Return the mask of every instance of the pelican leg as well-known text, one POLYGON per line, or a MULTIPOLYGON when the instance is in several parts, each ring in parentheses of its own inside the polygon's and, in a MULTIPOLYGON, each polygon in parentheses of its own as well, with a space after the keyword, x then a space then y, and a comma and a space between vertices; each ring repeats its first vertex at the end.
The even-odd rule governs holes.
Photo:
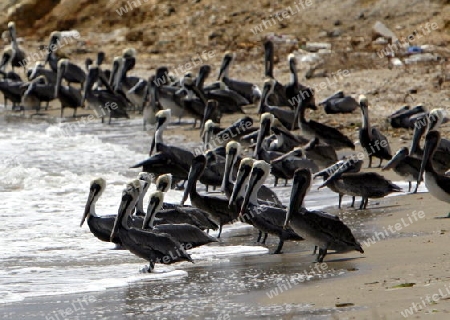
POLYGON ((73 118, 76 118, 77 108, 74 108, 73 118))
POLYGON ((111 121, 112 117, 111 118, 111 113, 110 113, 108 125, 111 125, 111 121))
POLYGON ((412 185, 411 181, 408 181, 408 186, 409 184, 408 191, 409 193, 411 190, 412 185))
POLYGON ((64 106, 61 106, 61 116, 59 117, 63 118, 63 116, 64 106))
POLYGON ((327 255, 327 249, 325 249, 319 248, 319 253, 317 257, 316 262, 321 262, 319 263, 323 262, 324 257, 327 255))
POLYGON ((284 186, 286 187, 288 182, 287 178, 286 180, 285 178, 285 182, 284 186))
POLYGON ((213 185, 213 191, 217 190, 216 189, 216 187, 217 186, 213 185))
POLYGON ((381 165, 383 160, 384 159, 380 158, 380 162, 378 168, 381 168, 381 165))
POLYGON ((49 101, 46 102, 45 111, 47 111, 49 107, 49 101))
POLYGON ((275 177, 274 183, 274 187, 276 187, 278 183, 278 177, 275 177))
POLYGON ((260 230, 258 236, 258 237, 256 241, 258 244, 260 241, 262 236, 262 232, 260 230))
POLYGON ((265 244, 266 240, 268 236, 268 233, 265 233, 262 243, 263 244, 265 244))
POLYGON ((220 224, 219 229, 219 233, 217 237, 218 238, 220 238, 222 231, 222 224, 220 224))
POLYGON ((365 199, 364 196, 361 200, 360 206, 359 209, 362 210, 364 206, 365 199))
POLYGON ((368 198, 364 198, 366 199, 362 201, 364 201, 364 207, 363 207, 365 210, 368 204, 368 198))
POLYGON ((373 156, 369 155, 369 161, 368 168, 371 168, 372 161, 372 157, 373 156))
POLYGON ((283 252, 281 252, 284 242, 280 237, 280 240, 277 248, 274 252, 274 254, 280 254, 283 252))
POLYGON ((416 183, 416 186, 414 191, 413 192, 413 193, 417 193, 418 187, 420 183, 416 183))
POLYGON ((209 185, 206 184, 205 187, 206 185, 206 192, 209 192, 209 185))
POLYGON ((352 203, 350 207, 353 208, 354 208, 355 201, 356 197, 354 195, 352 198, 352 203))
POLYGON ((313 255, 315 255, 317 251, 318 247, 319 246, 314 246, 313 255))
POLYGON ((341 204, 343 196, 343 194, 339 194, 339 199, 338 208, 341 209, 341 204))

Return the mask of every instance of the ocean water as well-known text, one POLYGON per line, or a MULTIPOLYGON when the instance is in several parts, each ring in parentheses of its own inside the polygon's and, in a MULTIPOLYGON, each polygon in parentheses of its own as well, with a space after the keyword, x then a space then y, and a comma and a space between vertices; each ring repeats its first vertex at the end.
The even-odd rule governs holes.
MULTIPOLYGON (((198 297, 193 305, 199 308, 208 305, 208 310, 193 309, 191 314, 212 318, 223 310, 237 311, 245 302, 235 302, 233 298, 272 287, 281 279, 298 276, 298 268, 291 263, 283 264, 282 255, 272 256, 277 240, 269 236, 268 247, 257 245, 254 240, 256 233, 251 226, 240 223, 224 227, 223 237, 219 243, 190 250, 195 263, 181 263, 168 266, 157 265, 154 274, 143 274, 139 272, 147 262, 123 250, 114 250, 114 245, 97 240, 90 232, 87 226, 79 227, 91 179, 101 176, 107 180, 107 187, 97 204, 98 215, 115 213, 118 207, 122 190, 126 182, 136 177, 139 169, 128 169, 131 165, 146 158, 150 143, 150 132, 143 132, 140 119, 113 122, 110 126, 98 122, 84 123, 61 123, 8 116, 0 112, 0 210, 0 308, 32 298, 89 292, 116 292, 117 288, 133 288, 152 302, 143 309, 142 300, 136 299, 127 312, 151 312, 154 318, 182 318, 183 313, 175 308, 167 308, 167 304, 177 305, 185 303, 188 296, 194 294, 198 297), (220 298, 229 302, 220 304, 213 287, 223 290, 220 298), (267 263, 261 263, 261 256, 267 256, 267 263), (158 283, 157 290, 150 286, 152 282, 158 283)), ((306 199, 306 207, 316 209, 337 204, 337 195, 325 188, 319 191, 313 186, 306 199)), ((303 242, 285 244, 285 251, 304 255, 313 248, 303 242)), ((350 218, 348 222, 358 235, 365 231, 365 221, 350 218)), ((167 202, 179 203, 182 195, 181 191, 170 190, 165 197, 167 202)), ((90 313, 79 313, 76 317, 90 319, 106 313, 98 306, 90 313)), ((288 201, 289 187, 274 188, 284 203, 288 201)), ((286 312, 278 307, 261 309, 269 317, 286 312)), ((178 143, 182 137, 166 135, 167 143, 178 143)), ((288 307, 302 312, 309 307, 300 304, 288 307)), ((340 275, 342 270, 329 270, 328 275, 340 275)), ((187 143, 185 148, 194 148, 197 144, 187 143)), ((248 316, 259 309, 248 309, 248 316)), ((46 318, 44 313, 35 318, 46 318)), ((155 189, 152 185, 147 195, 155 189)))

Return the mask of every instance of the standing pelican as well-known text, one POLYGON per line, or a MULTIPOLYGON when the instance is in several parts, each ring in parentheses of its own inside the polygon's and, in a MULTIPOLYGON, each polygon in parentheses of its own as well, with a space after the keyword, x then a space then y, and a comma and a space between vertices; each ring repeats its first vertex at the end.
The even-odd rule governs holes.
MULTIPOLYGON (((284 86, 279 82, 275 79, 273 71, 274 69, 274 43, 270 40, 266 40, 264 43, 264 59, 265 77, 269 78, 274 80, 274 89, 272 94, 268 98, 268 103, 275 106, 289 106, 293 108, 290 103, 288 95, 292 93, 289 85, 294 84, 296 87, 296 83, 292 81, 293 77, 291 72, 291 83, 285 86, 284 86)), ((290 62, 289 64, 291 70, 292 70, 290 62)), ((295 73, 295 80, 297 76, 295 73)))
POLYGON ((122 194, 122 200, 116 217, 111 235, 111 239, 118 235, 123 246, 132 253, 148 261, 150 266, 144 271, 149 272, 153 270, 155 263, 160 262, 167 264, 182 261, 187 261, 194 262, 180 243, 167 234, 161 234, 150 231, 133 228, 128 225, 128 220, 135 206, 139 195, 140 185, 139 180, 135 180, 126 186, 122 194))
POLYGON ((69 62, 67 59, 62 59, 58 61, 57 80, 55 87, 55 96, 60 100, 61 104, 61 119, 63 116, 64 108, 68 107, 74 109, 73 117, 75 118, 77 109, 79 107, 82 105, 82 96, 80 90, 73 87, 69 85, 65 86, 61 86, 62 79, 64 75, 68 70, 69 62))
MULTIPOLYGON (((55 53, 56 49, 61 46, 61 42, 62 38, 61 32, 55 31, 50 34, 49 47, 48 45, 49 50, 44 64, 49 63, 52 70, 57 74, 58 66, 58 62, 59 60, 55 53)), ((86 79, 86 74, 81 67, 71 62, 67 62, 66 71, 62 77, 68 82, 68 86, 71 83, 80 83, 82 89, 84 83, 86 79)))
POLYGON ((254 95, 253 88, 254 84, 249 82, 242 81, 229 78, 229 69, 236 55, 230 52, 226 52, 223 58, 219 73, 217 80, 222 80, 230 90, 235 91, 249 101, 253 101, 254 95))
POLYGON ((117 94, 110 88, 93 90, 93 87, 97 82, 101 74, 99 67, 95 65, 89 66, 89 71, 83 92, 82 101, 82 105, 86 99, 90 106, 95 110, 97 117, 101 117, 103 124, 105 116, 109 116, 109 124, 111 124, 111 119, 114 118, 130 118, 129 117, 126 111, 128 105, 125 98, 117 94))
POLYGON ((332 183, 334 183, 334 187, 341 193, 353 196, 361 196, 362 200, 360 205, 360 209, 366 209, 369 198, 381 198, 393 192, 401 192, 402 190, 399 186, 395 185, 391 181, 386 179, 381 175, 375 172, 366 172, 346 173, 348 166, 340 166, 340 168, 333 173, 319 188, 319 189, 332 183))
POLYGON ((229 199, 217 196, 202 195, 197 192, 196 184, 206 167, 206 157, 203 155, 197 155, 192 161, 190 172, 189 170, 188 182, 181 202, 182 206, 189 196, 192 204, 196 207, 209 213, 213 219, 219 226, 219 233, 217 238, 220 238, 223 225, 233 222, 237 215, 237 212, 228 206, 229 199))
MULTIPOLYGON (((438 147, 441 137, 439 131, 431 131, 427 133, 425 140, 425 147, 419 175, 418 182, 419 183, 422 176, 425 171, 424 179, 425 177, 425 185, 432 196, 446 203, 450 203, 450 177, 436 172, 431 161, 434 153, 438 147)), ((450 218, 450 212, 447 216, 447 218, 450 218)))
POLYGON ((309 108, 313 110, 317 110, 317 105, 316 107, 313 101, 308 103, 308 99, 310 99, 311 95, 314 96, 312 88, 309 92, 307 91, 302 94, 302 96, 306 95, 308 97, 300 99, 296 110, 296 114, 291 121, 293 127, 298 118, 298 120, 302 133, 306 136, 319 138, 322 141, 332 146, 337 150, 344 148, 350 148, 354 151, 355 146, 351 140, 347 136, 343 134, 338 130, 334 128, 312 120, 306 120, 305 115, 306 109, 309 108))
POLYGON ((8 24, 8 29, 10 34, 11 40, 11 46, 14 50, 14 55, 11 61, 12 70, 14 71, 14 67, 25 67, 27 63, 27 61, 25 53, 19 46, 17 42, 15 22, 11 21, 8 24))
POLYGON ((160 191, 156 191, 151 194, 147 211, 142 227, 144 229, 149 229, 156 233, 164 233, 168 234, 182 244, 187 248, 201 246, 212 242, 216 242, 218 240, 206 234, 196 226, 184 223, 185 224, 162 224, 154 225, 154 221, 157 213, 162 207, 164 199, 164 193, 160 191))
POLYGON ((273 253, 280 254, 285 240, 304 240, 291 229, 282 227, 286 218, 286 210, 281 208, 258 204, 257 195, 259 189, 266 179, 270 172, 270 165, 262 159, 254 162, 250 173, 247 171, 239 169, 237 181, 233 190, 233 194, 230 199, 230 203, 234 202, 241 189, 246 183, 242 181, 249 180, 247 189, 241 207, 239 216, 246 222, 252 225, 262 233, 269 233, 278 236, 279 240, 277 248, 273 253))
POLYGON ((297 233, 304 235, 306 241, 310 241, 320 248, 317 258, 317 262, 322 262, 327 253, 328 249, 336 250, 341 253, 354 250, 364 253, 362 247, 356 240, 350 229, 336 216, 327 213, 323 211, 310 211, 304 207, 304 198, 311 184, 311 174, 309 170, 305 169, 299 169, 294 175, 294 181, 292 189, 290 201, 285 222, 285 227, 291 227, 297 233))
POLYGON ((420 159, 413 157, 409 155, 409 151, 407 147, 401 147, 397 152, 392 158, 382 169, 383 171, 393 169, 395 173, 402 177, 407 181, 409 186, 408 191, 409 192, 411 191, 412 181, 416 181, 416 185, 415 189, 412 193, 416 193, 418 189, 419 183, 418 181, 421 163, 420 159))
POLYGON ((381 165, 383 160, 391 160, 392 158, 390 147, 387 138, 376 128, 372 128, 369 121, 368 100, 364 95, 361 95, 359 99, 363 123, 362 127, 359 132, 359 137, 361 145, 368 155, 369 157, 369 161, 368 168, 371 168, 372 161, 372 157, 380 158, 379 168, 381 165))

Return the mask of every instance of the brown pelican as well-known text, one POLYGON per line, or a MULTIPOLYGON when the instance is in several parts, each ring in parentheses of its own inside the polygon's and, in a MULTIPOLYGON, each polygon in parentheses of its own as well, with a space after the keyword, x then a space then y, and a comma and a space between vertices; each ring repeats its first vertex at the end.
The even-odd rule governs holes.
MULTIPOLYGON (((318 110, 313 101, 305 104, 306 99, 300 100, 300 101, 296 110, 296 114, 291 121, 293 126, 298 118, 299 126, 305 136, 316 137, 327 144, 333 146, 337 150, 344 148, 350 148, 354 151, 355 147, 352 141, 338 130, 334 128, 312 120, 306 120, 305 115, 306 109, 309 108, 313 110, 318 110), (298 112, 300 114, 297 116, 298 112)), ((308 97, 312 95, 309 93, 308 97)))
POLYGON ((54 96, 60 100, 61 106, 61 119, 63 115, 64 108, 68 107, 74 109, 73 117, 76 117, 76 112, 78 107, 82 106, 82 96, 80 90, 73 87, 69 85, 65 86, 61 86, 62 79, 64 75, 68 70, 69 62, 67 59, 62 59, 58 61, 57 80, 55 84, 55 92, 54 96))
MULTIPOLYGON (((51 33, 48 47, 49 49, 45 62, 45 65, 48 61, 51 68, 56 74, 58 67, 58 58, 55 53, 55 48, 57 48, 62 44, 60 44, 62 37, 61 33, 59 31, 55 31, 51 33)), ((84 83, 86 79, 86 73, 77 65, 67 61, 66 71, 62 77, 68 82, 68 86, 71 83, 80 83, 82 88, 84 83)))
POLYGON ((353 97, 349 96, 345 96, 343 91, 339 91, 332 95, 333 96, 328 97, 319 103, 319 106, 324 106, 324 109, 327 114, 336 114, 340 113, 343 114, 348 113, 352 113, 359 105, 357 101, 353 97))
MULTIPOLYGON (((345 173, 352 172, 359 172, 362 166, 363 162, 362 160, 349 159, 345 160, 341 160, 338 162, 321 171, 314 174, 314 178, 319 177, 323 177, 325 182, 331 175, 342 167, 346 168, 345 169, 345 173)), ((334 180, 332 183, 327 184, 327 187, 334 192, 339 194, 338 208, 341 209, 341 204, 343 195, 346 194, 345 190, 341 190, 336 184, 334 180)), ((352 196, 352 203, 350 207, 354 207, 355 197, 356 196, 352 196)))
POLYGON ((223 58, 219 73, 217 80, 222 80, 230 90, 234 91, 249 101, 249 102, 254 101, 254 94, 253 90, 254 84, 249 82, 242 81, 229 78, 229 69, 233 60, 234 60, 235 56, 232 52, 226 52, 223 58))
POLYGON ((412 191, 411 190, 412 181, 416 181, 416 185, 415 189, 412 193, 416 193, 420 182, 418 182, 419 173, 421 164, 421 160, 415 157, 409 156, 409 151, 407 147, 401 147, 397 152, 392 158, 382 169, 383 171, 393 169, 395 173, 402 177, 407 181, 409 185, 408 192, 412 191))
POLYGON ((53 70, 47 69, 45 69, 44 63, 41 61, 37 61, 34 67, 35 68, 29 69, 29 73, 28 80, 30 81, 40 76, 45 76, 45 77, 50 84, 55 84, 57 79, 57 73, 53 72, 53 70))
MULTIPOLYGON (((410 156, 421 158, 423 157, 423 151, 420 147, 420 140, 427 130, 427 127, 430 120, 428 116, 425 115, 418 119, 414 127, 413 140, 410 152, 410 156)), ((450 168, 450 158, 448 155, 449 151, 445 149, 446 143, 441 146, 442 141, 436 150, 435 149, 434 155, 431 159, 435 170, 440 173, 444 173, 446 171, 450 168)), ((434 115, 439 115, 439 111, 438 113, 434 115)), ((423 176, 419 179, 422 180, 423 176)))
MULTIPOLYGON (((265 48, 264 59, 265 77, 275 80, 273 92, 268 98, 268 104, 276 106, 289 106, 293 108, 289 100, 288 94, 292 94, 291 88, 292 89, 291 85, 295 85, 298 84, 297 78, 297 74, 293 77, 291 72, 291 83, 285 86, 284 86, 276 80, 273 73, 274 65, 274 43, 270 40, 266 40, 264 43, 264 50, 265 48)), ((292 67, 289 60, 290 71, 292 67)))
POLYGON ((272 114, 280 121, 282 125, 288 128, 294 123, 294 127, 290 129, 292 130, 298 128, 296 121, 292 122, 295 115, 295 112, 291 110, 287 110, 283 108, 275 106, 270 106, 268 103, 268 97, 273 94, 276 81, 273 79, 267 79, 264 83, 263 90, 261 98, 259 102, 259 107, 258 112, 259 114, 268 113, 272 114))
POLYGON ((122 199, 111 235, 111 239, 118 236, 123 246, 132 253, 148 261, 150 266, 144 271, 149 272, 153 270, 155 263, 160 262, 167 264, 182 261, 187 261, 194 262, 180 243, 167 234, 161 234, 146 230, 134 228, 128 225, 128 220, 134 208, 139 195, 140 183, 137 179, 127 185, 122 194, 122 199))
POLYGON ((52 84, 48 83, 47 78, 41 75, 30 81, 26 90, 23 95, 22 100, 25 107, 28 104, 27 101, 31 100, 32 103, 36 102, 38 103, 37 108, 38 113, 41 107, 41 102, 46 102, 48 107, 49 102, 55 99, 55 84, 56 82, 52 84))
POLYGON ((334 188, 336 188, 340 194, 346 194, 352 196, 361 196, 362 200, 360 205, 360 209, 366 209, 369 198, 381 198, 393 192, 401 192, 402 189, 388 180, 378 173, 372 172, 345 173, 347 169, 345 166, 342 166, 332 174, 319 188, 319 189, 332 183, 334 183, 334 188))
POLYGON ((320 248, 317 258, 317 262, 322 262, 327 253, 327 249, 335 250, 341 253, 354 250, 364 253, 361 245, 357 242, 350 229, 336 216, 327 213, 323 211, 310 211, 304 207, 304 198, 311 184, 311 174, 309 170, 305 169, 300 169, 295 173, 290 202, 286 216, 285 227, 290 227, 296 232, 305 237, 306 241, 310 241, 320 248))
POLYGON ((307 168, 314 173, 320 170, 314 160, 307 158, 301 147, 298 147, 285 154, 271 161, 272 168, 275 167, 279 169, 277 170, 283 172, 283 177, 286 181, 292 179, 294 174, 297 169, 302 168, 307 168))
POLYGON ((372 157, 380 158, 379 168, 384 158, 386 160, 391 160, 392 158, 390 147, 387 138, 376 128, 372 128, 369 121, 368 100, 364 95, 361 95, 359 100, 362 116, 363 125, 359 132, 359 137, 361 145, 368 155, 369 157, 369 161, 368 168, 370 168, 372 163, 372 157))
POLYGON ((191 248, 204 245, 212 242, 216 242, 218 240, 206 234, 196 226, 189 224, 162 224, 154 225, 154 221, 157 214, 161 209, 164 199, 164 194, 160 191, 156 191, 151 194, 147 211, 142 226, 143 229, 149 229, 156 233, 163 233, 168 234, 187 248, 191 248))
POLYGON ((219 124, 210 119, 205 122, 203 133, 201 135, 204 145, 206 149, 210 148, 214 148, 225 145, 231 139, 237 140, 241 137, 251 132, 255 132, 258 128, 253 127, 253 119, 247 116, 238 120, 226 128, 219 127, 219 124))
POLYGON ((204 93, 206 98, 208 99, 216 100, 219 104, 220 110, 222 113, 226 113, 231 114, 237 112, 244 113, 241 107, 250 104, 250 102, 239 94, 231 90, 227 90, 226 86, 223 82, 219 81, 216 86, 210 86, 207 91, 203 89, 204 82, 209 75, 211 71, 211 66, 207 65, 202 65, 199 70, 199 72, 195 82, 195 86, 204 93))
POLYGON ((417 120, 417 116, 427 113, 423 106, 419 105, 411 109, 408 105, 398 110, 388 117, 390 123, 393 128, 400 128, 413 129, 414 125, 417 120))
MULTIPOLYGON (((102 194, 106 187, 106 181, 102 178, 96 178, 90 182, 90 190, 80 225, 80 228, 86 220, 92 234, 100 240, 106 242, 112 242, 117 245, 121 245, 120 239, 116 235, 111 241, 111 232, 113 228, 116 215, 107 215, 97 216, 95 208, 96 203, 102 194)), ((135 227, 141 227, 143 219, 140 219, 129 219, 129 222, 135 227)))
POLYGON ((12 110, 14 110, 18 104, 20 105, 23 93, 26 89, 25 83, 21 81, 13 81, 6 79, 0 81, 0 90, 3 94, 4 96, 5 108, 6 108, 8 99, 12 102, 12 110))
POLYGON ((140 172, 137 177, 137 179, 141 181, 142 186, 137 203, 136 204, 136 210, 135 215, 138 216, 144 217, 146 214, 143 208, 143 201, 146 194, 148 190, 151 185, 151 182, 153 178, 153 175, 149 173, 145 172, 140 172))
POLYGON ((197 155, 192 161, 190 172, 189 170, 188 182, 181 202, 182 206, 189 196, 192 204, 196 207, 209 213, 215 222, 216 221, 219 226, 219 233, 218 238, 220 238, 223 225, 233 222, 237 216, 237 212, 228 206, 228 199, 223 197, 206 195, 202 195, 197 192, 196 184, 199 178, 202 174, 206 166, 206 157, 203 155, 197 155))
POLYGON ((250 174, 245 168, 239 168, 237 180, 232 196, 229 203, 234 203, 242 187, 247 184, 243 181, 249 180, 248 185, 241 207, 239 216, 246 222, 252 225, 262 233, 269 233, 279 237, 279 243, 277 248, 274 253, 280 254, 285 240, 304 240, 291 229, 282 227, 286 218, 286 210, 281 208, 258 204, 257 196, 258 190, 269 174, 270 170, 270 165, 266 162, 262 160, 254 161, 250 174))
MULTIPOLYGON (((429 131, 425 138, 425 146, 424 153, 420 169, 418 183, 424 172, 425 185, 432 196, 444 202, 450 203, 450 177, 444 174, 440 174, 436 172, 431 161, 434 153, 438 147, 441 137, 440 133, 437 131, 429 131)), ((450 212, 447 217, 450 218, 450 212)))
POLYGON ((316 163, 320 167, 327 167, 333 164, 338 160, 336 152, 333 147, 334 146, 328 145, 320 144, 319 139, 316 137, 307 142, 309 143, 303 147, 303 151, 306 157, 306 158, 310 159, 316 163))
MULTIPOLYGON (((239 156, 241 151, 241 144, 235 141, 231 141, 227 143, 226 148, 225 169, 222 182, 221 189, 226 195, 229 199, 231 196, 233 191, 234 185, 232 181, 232 172, 238 160, 241 161, 239 156)), ((281 202, 274 191, 264 185, 262 185, 257 194, 259 203, 262 204, 270 204, 274 206, 282 206, 281 202)))
MULTIPOLYGON (((315 105, 314 89, 313 89, 303 85, 298 82, 298 79, 296 65, 296 60, 295 55, 291 53, 288 57, 288 61, 290 72, 291 82, 285 86, 287 100, 288 104, 293 110, 297 110, 299 103, 306 105, 315 105)), ((276 85, 275 88, 276 91, 276 85)))
POLYGON ((24 67, 27 63, 25 52, 18 46, 16 34, 16 30, 15 23, 11 21, 8 24, 8 29, 10 34, 11 40, 11 46, 14 50, 14 54, 11 61, 12 70, 14 71, 14 67, 24 67))
POLYGON ((109 116, 109 125, 112 118, 129 118, 129 117, 126 111, 128 105, 126 99, 123 97, 114 93, 110 88, 93 90, 92 88, 99 78, 100 74, 100 70, 98 66, 91 64, 83 92, 82 103, 83 106, 85 100, 87 100, 90 106, 95 110, 97 117, 101 117, 103 123, 105 116, 109 116))

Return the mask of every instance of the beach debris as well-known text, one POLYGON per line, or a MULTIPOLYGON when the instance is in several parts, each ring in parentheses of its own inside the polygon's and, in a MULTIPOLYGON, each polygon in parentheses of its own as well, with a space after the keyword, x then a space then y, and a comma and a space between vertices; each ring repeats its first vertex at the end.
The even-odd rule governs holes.
POLYGON ((349 307, 354 306, 354 303, 337 303, 336 302, 335 307, 341 308, 345 307, 349 307))
POLYGON ((392 287, 393 288, 407 288, 412 287, 417 283, 401 283, 403 284, 399 284, 392 287))

